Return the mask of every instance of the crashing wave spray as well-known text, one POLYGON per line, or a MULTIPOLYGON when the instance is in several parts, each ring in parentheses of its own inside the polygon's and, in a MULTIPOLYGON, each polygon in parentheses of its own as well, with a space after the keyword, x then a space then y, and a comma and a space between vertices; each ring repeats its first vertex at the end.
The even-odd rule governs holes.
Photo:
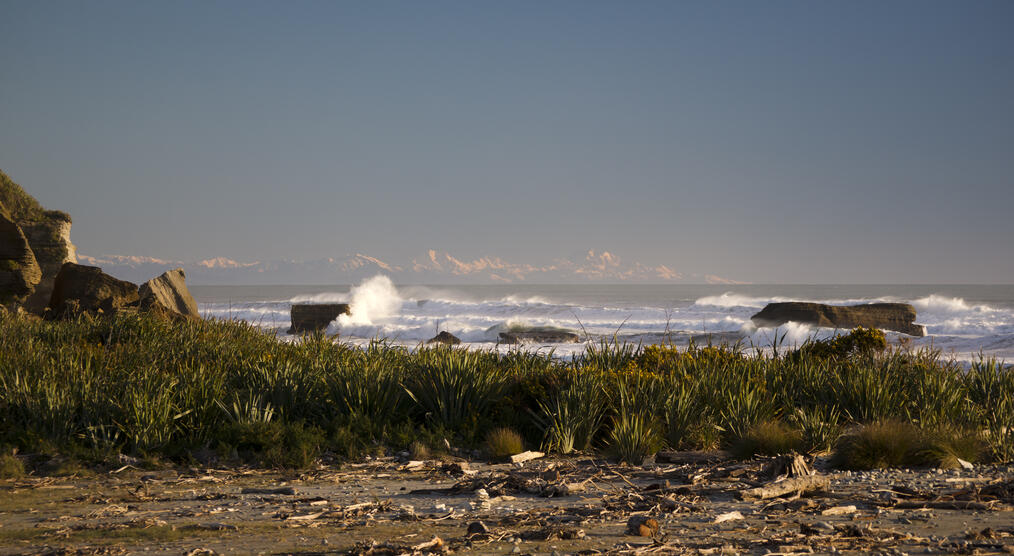
POLYGON ((385 275, 377 275, 364 281, 351 289, 350 314, 339 315, 338 326, 349 326, 374 325, 389 318, 397 313, 401 305, 402 300, 392 281, 385 275))

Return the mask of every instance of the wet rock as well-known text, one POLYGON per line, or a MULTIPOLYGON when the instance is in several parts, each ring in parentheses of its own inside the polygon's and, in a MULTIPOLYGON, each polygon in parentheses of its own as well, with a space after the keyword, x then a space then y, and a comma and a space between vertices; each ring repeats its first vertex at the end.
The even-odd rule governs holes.
POLYGON ((580 342, 580 338, 578 334, 570 330, 548 327, 534 327, 526 329, 499 333, 499 342, 506 344, 533 343, 576 343, 580 342))
POLYGON ((438 343, 448 345, 457 345, 461 343, 461 340, 452 334, 446 331, 440 331, 437 335, 426 342, 428 344, 438 343))
POLYGON ((288 330, 289 335, 305 332, 314 332, 326 329, 330 323, 343 314, 350 314, 349 304, 293 304, 290 311, 291 326, 288 330))
POLYGON ((805 302, 781 302, 769 304, 750 318, 757 327, 771 327, 782 326, 790 321, 819 327, 849 329, 857 327, 878 328, 920 337, 925 336, 925 327, 914 323, 916 312, 912 305, 900 303, 876 303, 847 306, 836 306, 805 302))

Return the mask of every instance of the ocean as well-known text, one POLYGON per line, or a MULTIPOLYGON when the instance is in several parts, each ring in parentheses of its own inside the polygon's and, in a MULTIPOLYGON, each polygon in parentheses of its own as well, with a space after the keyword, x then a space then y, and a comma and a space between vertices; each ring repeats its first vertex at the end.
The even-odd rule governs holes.
MULTIPOLYGON (((811 338, 826 338, 836 331, 791 323, 778 329, 754 329, 749 318, 771 301, 810 301, 838 305, 888 301, 912 303, 918 314, 917 323, 926 325, 927 337, 910 340, 910 346, 940 349, 945 357, 967 362, 983 355, 1014 362, 1014 285, 661 285, 621 284, 537 285, 524 284, 431 286, 397 285, 381 275, 355 285, 287 286, 190 286, 204 317, 245 320, 286 338, 291 304, 314 302, 351 302, 353 315, 339 317, 327 330, 342 340, 362 345, 380 337, 405 346, 416 346, 446 329, 471 347, 509 349, 496 344, 498 333, 511 327, 550 326, 571 329, 593 342, 617 340, 644 344, 666 342, 682 344, 709 333, 715 341, 739 341, 746 348, 768 349, 774 344, 790 347, 811 338)), ((584 350, 586 343, 527 346, 565 357, 584 350)), ((890 341, 899 342, 900 334, 887 333, 890 341)))

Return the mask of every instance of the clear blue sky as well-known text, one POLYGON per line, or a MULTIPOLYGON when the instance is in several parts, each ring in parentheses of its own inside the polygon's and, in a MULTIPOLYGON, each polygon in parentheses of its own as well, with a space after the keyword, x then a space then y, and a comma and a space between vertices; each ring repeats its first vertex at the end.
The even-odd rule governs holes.
POLYGON ((1014 1, 535 2, 222 2, 0 1, 0 167, 48 206, 69 211, 74 219, 73 237, 83 253, 145 255, 168 258, 307 259, 358 252, 401 260, 437 247, 464 258, 491 254, 515 261, 543 262, 590 248, 609 250, 628 260, 751 281, 800 282, 1014 282, 1014 1))

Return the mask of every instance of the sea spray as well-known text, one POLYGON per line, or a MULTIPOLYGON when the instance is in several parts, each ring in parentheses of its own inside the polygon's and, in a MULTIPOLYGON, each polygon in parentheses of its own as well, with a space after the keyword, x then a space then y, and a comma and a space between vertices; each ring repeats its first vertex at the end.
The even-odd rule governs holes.
MULTIPOLYGON (((917 323, 927 326, 928 337, 905 340, 913 347, 932 347, 965 361, 975 359, 980 352, 1014 362, 1014 286, 740 286, 706 286, 574 285, 442 286, 398 285, 397 289, 382 277, 375 283, 370 279, 352 288, 304 287, 298 296, 273 294, 279 287, 268 287, 260 301, 249 300, 246 290, 224 291, 218 299, 201 304, 202 313, 215 318, 240 319, 283 333, 288 324, 291 302, 350 302, 357 306, 352 315, 332 324, 327 331, 343 340, 366 344, 378 336, 413 347, 433 337, 438 331, 446 330, 473 347, 487 349, 495 345, 499 333, 516 324, 557 327, 587 333, 593 338, 611 339, 619 328, 619 340, 644 344, 674 341, 681 346, 695 336, 713 333, 715 342, 739 342, 745 347, 769 348, 776 339, 786 350, 812 337, 825 338, 841 330, 787 324, 777 328, 755 329, 750 317, 770 301, 805 300, 835 305, 846 305, 876 302, 908 302, 918 309, 917 323)), ((585 351, 584 344, 555 345, 555 356, 565 357, 585 351)), ((889 341, 898 337, 888 333, 889 341)))
POLYGON ((364 281, 350 290, 350 314, 341 315, 337 322, 340 327, 353 326, 370 326, 379 324, 396 315, 403 302, 392 281, 386 276, 378 275, 364 281))

